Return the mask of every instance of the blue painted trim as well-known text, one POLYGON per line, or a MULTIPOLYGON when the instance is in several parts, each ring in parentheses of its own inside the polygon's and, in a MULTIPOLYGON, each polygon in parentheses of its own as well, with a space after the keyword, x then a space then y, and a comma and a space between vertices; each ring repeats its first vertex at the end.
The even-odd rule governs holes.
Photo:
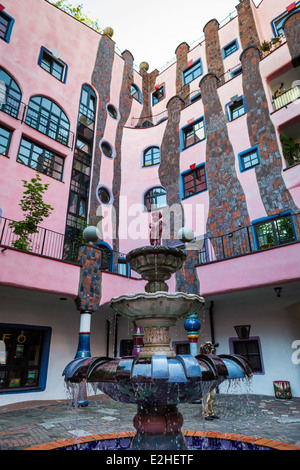
POLYGON ((205 172, 206 186, 207 186, 206 189, 189 196, 184 197, 184 191, 183 176, 189 173, 192 173, 193 170, 189 170, 191 169, 185 171, 180 174, 179 182, 180 196, 181 200, 185 200, 195 196, 206 192, 207 191, 208 191, 207 179, 206 164, 204 163, 202 163, 195 166, 195 170, 201 167, 204 167, 205 172))
POLYGON ((30 390, 23 389, 19 390, 15 389, 0 391, 0 394, 7 394, 34 393, 44 391, 46 388, 50 348, 52 329, 51 327, 45 327, 33 325, 16 324, 12 324, 0 323, 1 328, 5 327, 9 328, 22 329, 26 330, 27 329, 33 330, 44 331, 45 332, 42 351, 41 355, 41 359, 39 379, 38 386, 37 384, 38 389, 28 389, 30 390))
POLYGON ((244 109, 244 113, 242 114, 246 114, 247 112, 247 108, 245 99, 243 95, 239 96, 238 96, 235 101, 233 101, 228 102, 225 106, 225 110, 228 121, 230 122, 237 119, 238 118, 232 119, 231 120, 230 106, 234 104, 234 102, 237 101, 243 100, 244 109))
MULTIPOLYGON (((126 276, 129 277, 131 272, 130 264, 127 262, 125 257, 119 257, 118 262, 118 266, 119 264, 122 265, 120 264, 126 265, 126 276)), ((118 272, 118 274, 122 275, 122 274, 118 272)))
POLYGON ((107 243, 103 241, 100 241, 96 243, 95 246, 104 246, 108 248, 110 250, 111 254, 110 273, 111 272, 113 272, 114 262, 114 258, 115 256, 113 251, 110 245, 107 243))
POLYGON ((258 164, 260 164, 261 160, 260 156, 259 147, 260 146, 256 145, 244 151, 239 153, 238 156, 239 162, 239 166, 240 172, 244 172, 252 169, 258 164), (243 168, 242 162, 242 158, 243 156, 253 152, 254 151, 256 151, 258 156, 259 161, 260 162, 255 165, 254 165, 249 168, 243 168))
POLYGON ((182 80, 183 86, 190 83, 196 79, 203 75, 203 70, 202 59, 200 58, 196 60, 194 60, 192 65, 186 68, 182 71, 182 80), (184 73, 190 71, 193 67, 197 68, 196 67, 200 62, 200 69, 201 71, 199 75, 192 80, 188 82, 185 81, 185 77, 184 73))
POLYGON ((234 53, 239 50, 239 44, 237 39, 234 39, 234 40, 224 46, 221 50, 223 60, 225 59, 234 53), (226 55, 226 49, 235 44, 236 45, 236 49, 231 53, 228 55, 226 55))
POLYGON ((15 23, 15 19, 2 10, 1 13, 4 17, 6 17, 9 22, 7 32, 5 37, 3 39, 1 36, 0 40, 1 39, 7 43, 11 42, 10 41, 12 31, 14 23, 15 23))
POLYGON ((180 129, 180 150, 181 152, 194 146, 202 142, 206 139, 206 125, 204 116, 201 117, 196 119, 193 124, 188 124, 184 126, 180 129), (193 144, 187 147, 185 147, 185 130, 191 127, 195 124, 196 124, 203 119, 204 138, 200 141, 193 144))
MULTIPOLYGON (((251 221, 252 233, 253 234, 254 246, 256 251, 260 251, 258 247, 258 245, 256 237, 255 225, 256 225, 263 222, 267 222, 275 219, 279 219, 286 216, 290 216, 293 225, 293 229, 295 236, 296 239, 298 239, 297 234, 294 218, 292 211, 288 210, 290 211, 285 211, 279 214, 272 216, 267 216, 251 221)), ((283 245, 277 245, 280 246, 285 246, 283 245)))
POLYGON ((287 18, 290 14, 295 12, 300 5, 300 1, 299 1, 295 3, 296 8, 295 9, 290 12, 290 13, 286 10, 271 21, 271 27, 274 35, 276 38, 278 34, 276 30, 275 23, 282 18, 286 17, 287 18))
POLYGON ((140 103, 141 105, 142 103, 142 94, 140 88, 134 83, 132 83, 132 87, 134 87, 138 93, 138 99, 137 99, 133 97, 133 99, 134 99, 140 103))
POLYGON ((53 53, 43 46, 41 46, 41 48, 38 60, 38 65, 42 68, 47 72, 41 65, 43 54, 45 52, 53 58, 53 60, 57 61, 59 63, 64 66, 64 69, 63 80, 60 80, 49 72, 48 73, 59 81, 63 82, 61 83, 66 83, 66 81, 68 70, 68 66, 65 62, 60 59, 55 57, 53 54, 53 53))

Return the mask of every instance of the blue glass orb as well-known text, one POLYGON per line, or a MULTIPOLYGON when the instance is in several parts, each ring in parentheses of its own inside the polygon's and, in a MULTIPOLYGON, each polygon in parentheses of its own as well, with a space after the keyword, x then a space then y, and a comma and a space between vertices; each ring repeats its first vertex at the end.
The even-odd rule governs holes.
POLYGON ((195 318, 188 318, 184 323, 184 327, 186 331, 196 331, 200 330, 201 326, 201 324, 199 320, 195 318))

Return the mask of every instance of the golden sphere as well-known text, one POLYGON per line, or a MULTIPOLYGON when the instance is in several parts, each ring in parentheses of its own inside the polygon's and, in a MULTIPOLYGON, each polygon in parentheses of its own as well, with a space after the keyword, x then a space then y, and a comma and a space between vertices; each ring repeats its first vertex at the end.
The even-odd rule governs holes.
POLYGON ((143 70, 148 71, 149 69, 149 64, 146 62, 141 62, 140 66, 140 70, 143 70))
POLYGON ((107 28, 104 28, 103 33, 105 35, 107 35, 112 38, 112 37, 114 33, 114 32, 113 28, 109 27, 105 27, 107 28))

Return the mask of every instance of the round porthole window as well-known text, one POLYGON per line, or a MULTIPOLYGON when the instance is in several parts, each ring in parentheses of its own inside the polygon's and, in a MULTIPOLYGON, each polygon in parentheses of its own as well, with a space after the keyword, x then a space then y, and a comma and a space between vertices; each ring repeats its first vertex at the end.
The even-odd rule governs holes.
POLYGON ((117 109, 111 104, 108 104, 107 107, 107 111, 108 113, 112 118, 117 120, 119 117, 117 109))
POLYGON ((113 198, 110 189, 105 186, 101 185, 99 185, 97 189, 97 197, 100 204, 109 205, 112 203, 113 198))
POLYGON ((100 146, 101 150, 107 157, 112 158, 113 156, 113 149, 111 145, 107 142, 102 142, 100 146))

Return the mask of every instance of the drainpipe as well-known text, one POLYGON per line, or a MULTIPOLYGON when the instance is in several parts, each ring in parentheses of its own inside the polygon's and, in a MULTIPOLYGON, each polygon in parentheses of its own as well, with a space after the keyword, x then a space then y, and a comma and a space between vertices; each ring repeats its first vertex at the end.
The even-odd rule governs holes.
POLYGON ((214 324, 213 318, 213 314, 214 302, 212 301, 210 302, 209 311, 210 326, 211 332, 211 341, 214 345, 215 341, 214 324))

